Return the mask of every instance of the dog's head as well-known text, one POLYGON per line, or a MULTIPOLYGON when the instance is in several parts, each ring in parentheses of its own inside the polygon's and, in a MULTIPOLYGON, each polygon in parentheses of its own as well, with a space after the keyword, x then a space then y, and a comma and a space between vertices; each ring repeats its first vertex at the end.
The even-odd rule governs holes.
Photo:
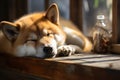
POLYGON ((52 57, 56 55, 57 53, 57 47, 64 44, 66 36, 65 35, 62 29, 62 28, 59 23, 59 13, 57 5, 54 3, 48 8, 46 12, 36 13, 31 14, 24 16, 12 23, 13 22, 1 21, 2 31, 5 37, 11 45, 9 46, 11 49, 12 50, 8 52, 16 56, 35 56, 43 58, 48 57, 52 57))

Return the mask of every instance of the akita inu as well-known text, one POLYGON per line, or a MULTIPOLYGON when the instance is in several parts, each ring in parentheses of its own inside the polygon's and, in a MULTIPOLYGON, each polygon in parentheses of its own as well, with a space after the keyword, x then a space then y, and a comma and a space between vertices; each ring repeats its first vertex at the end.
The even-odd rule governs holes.
POLYGON ((54 57, 61 53, 62 52, 68 55, 70 55, 72 51, 74 52, 78 50, 79 50, 82 52, 87 52, 91 51, 92 47, 92 43, 76 28, 73 26, 70 27, 69 25, 67 26, 68 23, 65 23, 65 21, 59 21, 59 13, 57 5, 54 2, 47 10, 46 12, 34 13, 27 15, 24 16, 14 22, 2 21, 0 24, 0 52, 3 53, 7 53, 16 56, 20 57, 25 56, 34 56, 42 58, 50 57, 54 57), (81 48, 74 46, 72 45, 76 45, 80 47, 81 48), (65 45, 67 44, 73 44, 71 45, 65 45), (65 24, 62 24, 63 23, 65 24))

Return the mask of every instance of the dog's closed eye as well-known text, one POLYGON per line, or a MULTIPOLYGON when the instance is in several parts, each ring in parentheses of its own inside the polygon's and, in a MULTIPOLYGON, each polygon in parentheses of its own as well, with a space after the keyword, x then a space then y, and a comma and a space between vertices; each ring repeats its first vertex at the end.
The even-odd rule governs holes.
POLYGON ((53 36, 53 33, 47 33, 46 36, 53 36))
POLYGON ((36 42, 38 39, 37 35, 36 35, 33 33, 31 33, 28 38, 25 42, 25 43, 30 42, 36 42))

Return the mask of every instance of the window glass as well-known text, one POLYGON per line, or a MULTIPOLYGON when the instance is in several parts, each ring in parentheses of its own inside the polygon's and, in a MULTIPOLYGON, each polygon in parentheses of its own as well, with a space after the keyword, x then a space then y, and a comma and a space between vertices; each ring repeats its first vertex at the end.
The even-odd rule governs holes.
POLYGON ((44 9, 44 1, 46 0, 28 0, 28 13, 34 12, 43 11, 44 9))
MULTIPOLYGON (((69 19, 69 0, 49 0, 49 5, 55 2, 55 4, 56 2, 59 8, 60 14, 60 15, 65 18, 68 19, 69 19)), ((45 5, 45 0, 28 0, 28 11, 29 13, 39 11, 44 11, 45 10, 45 6, 44 3, 45 5)))
POLYGON ((89 34, 94 25, 95 25, 96 21, 96 16, 100 14, 104 15, 105 17, 105 21, 109 28, 111 28, 112 18, 112 0, 83 0, 83 30, 85 35, 90 36, 89 34))

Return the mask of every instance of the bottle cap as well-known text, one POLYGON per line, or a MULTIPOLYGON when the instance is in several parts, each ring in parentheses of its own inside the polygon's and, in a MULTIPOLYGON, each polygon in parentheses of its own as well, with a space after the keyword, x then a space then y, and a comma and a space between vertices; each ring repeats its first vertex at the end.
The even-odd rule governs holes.
POLYGON ((103 15, 97 15, 97 19, 105 19, 105 16, 103 15))

